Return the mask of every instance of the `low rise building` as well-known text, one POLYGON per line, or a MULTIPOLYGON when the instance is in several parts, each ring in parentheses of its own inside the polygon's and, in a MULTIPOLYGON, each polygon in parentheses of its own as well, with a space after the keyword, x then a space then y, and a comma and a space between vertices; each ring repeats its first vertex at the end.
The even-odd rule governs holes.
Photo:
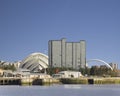
POLYGON ((0 77, 4 76, 3 75, 4 70, 2 69, 0 69, 0 77))
POLYGON ((53 74, 52 77, 57 78, 78 78, 84 76, 80 73, 82 72, 74 71, 62 71, 60 72, 56 73, 58 74, 53 74))

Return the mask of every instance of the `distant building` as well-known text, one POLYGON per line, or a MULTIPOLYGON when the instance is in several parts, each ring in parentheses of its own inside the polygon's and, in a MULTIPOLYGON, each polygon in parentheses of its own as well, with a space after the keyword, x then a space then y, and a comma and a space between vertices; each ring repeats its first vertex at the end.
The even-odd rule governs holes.
POLYGON ((13 63, 16 69, 18 69, 21 63, 21 61, 17 61, 13 63))
POLYGON ((0 69, 0 77, 4 76, 3 75, 3 71, 4 73, 3 69, 0 69))
POLYGON ((5 66, 14 65, 16 67, 14 68, 19 68, 19 66, 21 62, 21 61, 12 62, 0 61, 0 67, 5 66))
POLYGON ((85 40, 81 40, 80 42, 66 42, 66 39, 64 38, 60 40, 50 40, 49 43, 49 63, 50 67, 59 67, 72 68, 74 69, 85 68, 86 64, 86 44, 85 40))
POLYGON ((118 64, 114 63, 109 63, 110 66, 114 69, 118 69, 118 64))

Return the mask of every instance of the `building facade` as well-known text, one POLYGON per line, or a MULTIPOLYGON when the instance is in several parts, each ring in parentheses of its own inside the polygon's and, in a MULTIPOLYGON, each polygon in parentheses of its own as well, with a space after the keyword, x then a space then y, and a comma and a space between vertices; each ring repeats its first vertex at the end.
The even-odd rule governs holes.
POLYGON ((114 63, 109 63, 110 66, 114 69, 118 69, 118 64, 114 63))
POLYGON ((31 71, 29 72, 39 72, 44 69, 48 68, 48 56, 44 54, 37 52, 35 53, 33 53, 31 54, 23 60, 22 60, 20 65, 19 68, 23 69, 27 69, 31 71))
POLYGON ((48 46, 49 46, 48 50, 49 48, 49 63, 50 67, 59 67, 72 68, 74 69, 85 68, 86 64, 86 44, 85 40, 81 40, 80 42, 66 42, 66 39, 64 38, 60 40, 50 40, 48 46))

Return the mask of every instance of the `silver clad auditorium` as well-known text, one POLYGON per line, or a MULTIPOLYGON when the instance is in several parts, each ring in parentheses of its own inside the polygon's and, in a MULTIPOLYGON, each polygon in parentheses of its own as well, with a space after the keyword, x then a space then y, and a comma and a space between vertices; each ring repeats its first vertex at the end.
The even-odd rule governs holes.
POLYGON ((74 69, 85 68, 86 64, 86 44, 85 40, 81 40, 78 42, 66 42, 66 39, 64 38, 60 40, 50 40, 48 46, 49 44, 49 63, 50 67, 59 67, 72 68, 74 69))

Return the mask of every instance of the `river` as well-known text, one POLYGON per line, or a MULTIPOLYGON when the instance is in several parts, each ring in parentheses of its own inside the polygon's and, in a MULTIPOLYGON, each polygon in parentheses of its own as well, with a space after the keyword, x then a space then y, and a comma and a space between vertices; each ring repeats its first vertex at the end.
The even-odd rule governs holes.
POLYGON ((120 96, 120 85, 58 85, 42 86, 9 86, 5 85, 7 86, 0 86, 0 96, 120 96))

